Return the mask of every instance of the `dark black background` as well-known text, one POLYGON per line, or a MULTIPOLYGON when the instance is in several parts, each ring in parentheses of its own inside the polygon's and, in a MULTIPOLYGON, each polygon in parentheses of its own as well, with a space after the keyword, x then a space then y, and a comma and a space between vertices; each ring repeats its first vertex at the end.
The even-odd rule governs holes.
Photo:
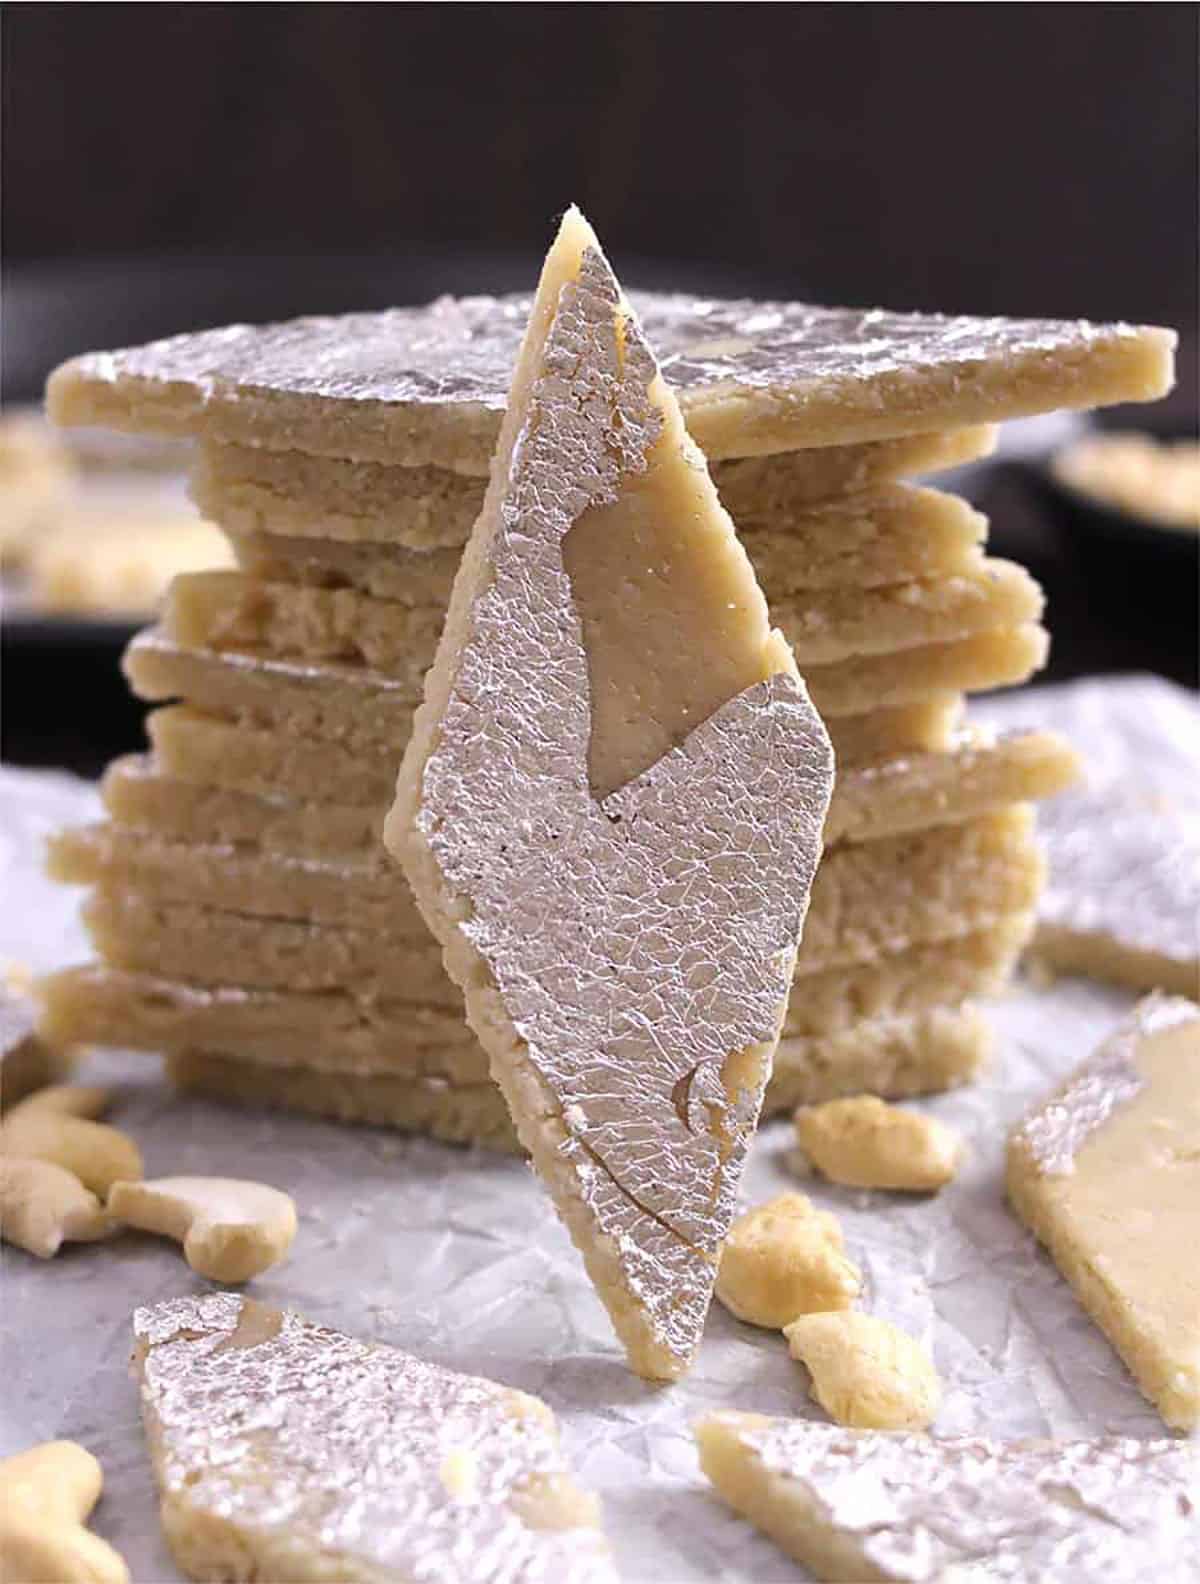
MULTIPOLYGON (((225 320, 423 300, 439 291, 530 284, 557 211, 581 202, 626 280, 932 309, 1133 319, 1172 324, 1183 332, 1181 388, 1153 421, 1185 431, 1194 425, 1197 303, 1197 12, 1191 5, 454 4, 34 5, 5 6, 3 40, 4 387, 9 398, 34 395, 52 363, 83 349, 225 320)), ((1000 550, 1020 554, 1048 584, 1057 639, 1053 674, 1142 665, 1196 679, 1196 591, 1192 563, 1107 545, 1048 505, 1028 473, 1007 467, 977 482, 1000 550)), ((77 656, 52 646, 34 664, 9 636, 5 684, 7 751, 20 758, 64 759, 76 738, 13 728, 80 667, 77 656)), ((124 718, 73 757, 97 759, 137 725, 130 705, 124 718)), ((108 669, 105 710, 118 709, 119 682, 108 669)))

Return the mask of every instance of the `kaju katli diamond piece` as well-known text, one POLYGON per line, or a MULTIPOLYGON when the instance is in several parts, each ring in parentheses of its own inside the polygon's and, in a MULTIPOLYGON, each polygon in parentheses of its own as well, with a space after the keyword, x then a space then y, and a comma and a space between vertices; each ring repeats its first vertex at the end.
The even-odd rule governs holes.
POLYGON ((547 258, 516 371, 484 508, 470 540, 384 835, 408 873, 528 1148, 582 1254, 636 1371, 650 1378, 674 1379, 687 1368, 700 1336, 783 1016, 832 785, 832 751, 783 639, 771 630, 764 599, 677 406, 588 224, 571 210, 547 258))

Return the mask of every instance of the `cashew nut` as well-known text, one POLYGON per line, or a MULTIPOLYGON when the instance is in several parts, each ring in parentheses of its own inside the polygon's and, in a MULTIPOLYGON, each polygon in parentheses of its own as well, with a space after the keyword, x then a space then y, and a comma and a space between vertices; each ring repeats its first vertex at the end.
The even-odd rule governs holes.
POLYGON ((872 1095, 859 1095, 797 1110, 794 1123, 800 1145, 815 1166, 832 1181, 851 1186, 933 1192, 953 1179, 963 1155, 962 1141, 949 1127, 933 1118, 886 1103, 872 1095))
POLYGON ((41 1258, 53 1258, 64 1241, 93 1241, 110 1235, 115 1229, 96 1197, 73 1174, 53 1162, 30 1158, 11 1157, 0 1159, 0 1238, 41 1258))
POLYGON ((879 1317, 848 1310, 804 1315, 783 1328, 792 1357, 805 1364, 811 1375, 811 1394, 837 1423, 853 1427, 889 1430, 916 1430, 926 1428, 935 1417, 940 1403, 940 1381, 926 1351, 906 1333, 879 1317))
POLYGON ((83 1526, 102 1492, 102 1473, 98 1461, 82 1447, 70 1441, 55 1441, 0 1461, 0 1578, 22 1584, 129 1584, 129 1570, 114 1548, 83 1526))
POLYGON ((145 1182, 116 1182, 110 1191, 107 1207, 110 1214, 128 1225, 181 1240, 186 1260, 195 1271, 217 1282, 239 1283, 264 1271, 284 1257, 294 1238, 297 1223, 294 1201, 280 1190, 256 1182, 233 1179, 180 1176, 145 1182))
POLYGON ((23 1103, 0 1123, 0 1150, 6 1155, 51 1161, 72 1173, 89 1189, 104 1199, 114 1181, 141 1178, 143 1169, 140 1151, 129 1137, 115 1128, 56 1110, 23 1103))
POLYGON ((34 1091, 14 1106, 8 1114, 8 1119, 31 1110, 91 1120, 98 1118, 108 1110, 112 1103, 113 1092, 109 1087, 71 1084, 52 1084, 34 1091))
POLYGON ((790 1192, 779 1196, 739 1217, 732 1225, 723 1248, 715 1289, 719 1299, 738 1319, 777 1330, 803 1313, 850 1307, 863 1285, 858 1267, 844 1254, 842 1229, 834 1215, 816 1209, 805 1195, 790 1192))

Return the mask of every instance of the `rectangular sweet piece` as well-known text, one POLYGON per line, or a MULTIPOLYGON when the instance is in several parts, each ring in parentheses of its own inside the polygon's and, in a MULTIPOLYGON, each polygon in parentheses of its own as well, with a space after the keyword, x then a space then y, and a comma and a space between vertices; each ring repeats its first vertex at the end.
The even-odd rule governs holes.
POLYGON ((840 772, 912 754, 946 752, 950 749, 962 724, 966 701, 960 693, 937 692, 911 703, 856 714, 826 715, 826 727, 834 748, 836 764, 840 772))
MULTIPOLYGON (((827 501, 789 516, 730 511, 770 602, 803 589, 863 589, 950 576, 966 571, 987 536, 988 520, 959 497, 931 489, 893 482, 864 493, 827 501)), ((795 453, 797 460, 819 453, 795 453)))
MULTIPOLYGON (((153 713, 147 723, 158 753, 158 762, 125 758, 110 766, 101 786, 107 807, 117 822, 208 844, 231 841, 296 855, 363 854, 378 847, 388 794, 370 765, 347 757, 337 744, 297 743, 289 734, 261 732, 204 717, 182 706, 153 713)), ((1051 732, 1011 732, 996 738, 982 731, 966 730, 946 752, 909 755, 880 764, 840 769, 826 822, 826 847, 845 841, 861 842, 971 819, 1013 803, 1050 797, 1072 785, 1078 773, 1077 756, 1051 732)))
POLYGON ((243 1105, 266 1106, 330 1118, 343 1122, 387 1126, 403 1131, 424 1134, 448 1143, 471 1143, 506 1152, 521 1151, 506 1103, 493 1081, 456 1085, 436 1078, 421 1080, 387 1074, 331 1073, 303 1067, 268 1067, 209 1052, 188 1051, 166 1057, 166 1074, 182 1091, 243 1105))
POLYGON ((1155 988, 1200 998, 1200 807, 1173 807, 1145 793, 1140 797, 1129 782, 1075 791, 1045 812, 1039 828, 1050 864, 1035 946, 1037 957, 1060 973, 1079 973, 1145 990, 1155 988))
POLYGON ((1168 1426, 1187 1430, 1200 1425, 1200 1269, 1193 1254, 1200 1212, 1200 1005, 1183 999, 1153 996, 1141 1002, 1097 1052, 1013 1131, 1008 1145, 1006 1183, 1012 1207, 1047 1248, 1087 1312, 1107 1336, 1168 1426))
POLYGON ((793 1110, 797 1106, 860 1093, 872 1093, 895 1099, 936 1092, 962 1085, 976 1076, 991 1054, 993 1039, 988 1021, 976 1006, 969 1002, 959 1006, 936 1006, 910 1016, 863 1021, 829 1037, 803 1038, 783 1037, 779 1044, 763 1110, 764 1118, 793 1110))
MULTIPOLYGON (((1174 334, 1166 330, 1128 325, 976 318, 636 293, 632 303, 678 395, 690 434, 712 460, 887 439, 1055 410, 1160 397, 1172 385, 1174 334)), ((203 331, 116 352, 87 354, 56 369, 47 388, 48 411, 55 422, 173 435, 193 435, 254 446, 410 466, 435 465, 485 477, 495 444, 532 298, 442 298, 424 307, 203 331)))
POLYGON ((1037 624, 1028 624, 1013 628, 996 628, 963 638, 916 647, 893 654, 855 656, 827 666, 806 665, 805 678, 814 702, 825 719, 922 702, 935 694, 974 692, 1022 683, 1045 664, 1049 646, 1048 634, 1037 624))
MULTIPOLYGON (((259 918, 102 888, 85 902, 84 918, 97 950, 109 967, 197 984, 299 992, 343 991, 358 999, 461 1009, 461 995, 443 970, 440 948, 433 942, 404 946, 368 931, 259 918)), ((1006 975, 1029 935, 1030 915, 1016 914, 987 929, 952 940, 919 946, 863 964, 811 970, 797 975, 784 1027, 785 1034, 812 1037, 841 1032, 863 1018, 894 1017, 991 993, 1006 975)), ((325 1013, 319 1009, 312 1028, 316 1037, 325 1013)), ((219 1044, 226 1049, 232 1036, 226 1034, 219 1044)))
POLYGON ((459 547, 428 551, 413 551, 391 544, 376 546, 274 534, 233 532, 230 537, 239 568, 252 578, 269 583, 293 582, 328 588, 348 587, 370 596, 414 606, 447 604, 462 553, 459 547))
MULTIPOLYGON (((209 442, 200 445, 191 493, 205 516, 234 532, 408 548, 419 552, 464 546, 483 503, 485 480, 434 466, 396 466, 273 449, 209 442)), ((955 466, 989 454, 995 444, 995 429, 982 426, 714 464, 713 478, 728 510, 739 524, 743 515, 773 523, 835 496, 866 490, 898 478, 955 466)))
POLYGON ((823 1423, 723 1411, 705 1419, 695 1428, 703 1470, 723 1499, 820 1580, 856 1584, 981 1584, 1000 1577, 1012 1584, 1122 1584, 1149 1577, 1190 1579, 1199 1544, 1193 1452, 1176 1442, 1111 1437, 1072 1441, 1001 1441, 850 1429, 823 1423))
MULTIPOLYGON (((500 1150, 520 1149, 503 1096, 493 1083, 452 1085, 438 1078, 416 1080, 389 1074, 328 1073, 303 1067, 266 1066, 208 1052, 187 1051, 166 1056, 167 1076, 187 1091, 244 1104, 273 1106, 346 1121, 383 1125, 423 1133, 450 1142, 474 1142, 500 1150)), ((889 1098, 913 1097, 958 1086, 974 1077, 992 1049, 988 1024, 976 1008, 941 1008, 916 1017, 863 1023, 829 1040, 783 1038, 777 1050, 775 1070, 764 1101, 764 1116, 852 1093, 874 1092, 889 1098)))
POLYGON ((260 725, 285 725, 296 736, 313 736, 339 741, 355 753, 368 754, 407 738, 420 692, 420 674, 414 675, 407 687, 402 680, 353 664, 295 662, 259 651, 179 645, 155 626, 136 635, 126 650, 121 664, 134 695, 152 702, 183 698, 206 712, 260 725))
POLYGON ((1040 588, 1022 567, 999 559, 978 557, 967 572, 938 580, 906 582, 868 589, 823 589, 782 597, 766 586, 773 616, 790 641, 799 661, 807 669, 865 655, 888 655, 996 629, 1008 629, 1039 621, 1045 601, 1040 588))
POLYGON ((144 832, 104 824, 56 832, 47 843, 47 873, 61 883, 133 888, 161 898, 268 917, 368 928, 397 941, 428 938, 428 933, 407 892, 398 884, 394 870, 378 861, 313 858, 241 850, 232 844, 210 845, 166 842, 144 832))
MULTIPOLYGON (((258 725, 282 725, 295 735, 334 739, 365 755, 408 739, 420 681, 408 683, 353 665, 295 662, 241 649, 218 650, 178 645, 155 627, 138 634, 124 654, 124 671, 136 696, 153 702, 182 697, 207 712, 258 725)), ((830 716, 827 725, 839 765, 862 764, 908 751, 936 751, 946 747, 961 713, 961 698, 947 691, 931 691, 913 701, 876 711, 868 700, 859 710, 830 716)), ((996 658, 996 684, 1011 679, 1013 668, 1044 652, 1044 634, 1033 628, 1031 633, 982 635, 985 650, 996 658)), ((839 684, 840 666, 821 670, 821 691, 836 705, 859 699, 863 684, 856 669, 839 684)), ((975 677, 982 664, 971 639, 957 651, 953 645, 935 646, 937 658, 946 666, 963 665, 975 677)), ((921 678, 932 669, 922 652, 912 652, 897 661, 902 671, 912 672, 914 653, 921 678)))
POLYGON ((173 1299, 135 1312, 134 1363, 165 1536, 178 1565, 192 1578, 399 1584, 421 1578, 529 1581, 554 1578, 573 1584, 616 1584, 595 1498, 576 1485, 560 1448, 554 1416, 542 1400, 485 1379, 457 1374, 382 1344, 357 1339, 225 1291, 173 1299))
POLYGON ((394 601, 377 600, 351 589, 329 589, 282 583, 263 584, 238 571, 181 577, 171 586, 161 622, 165 635, 182 645, 230 649, 263 648, 279 656, 318 661, 353 661, 400 678, 411 678, 417 687, 433 657, 446 610, 441 606, 411 608, 394 601))
MULTIPOLYGON (((804 942, 796 960, 797 973, 867 960, 919 943, 953 938, 1035 905, 1043 873, 1041 854, 1033 839, 1031 810, 1020 806, 962 824, 832 850, 824 857, 814 883, 804 942)), ((267 917, 376 930, 396 941, 428 938, 402 874, 377 860, 296 857, 235 847, 168 842, 144 831, 102 825, 55 833, 47 845, 50 875, 66 883, 133 888, 155 898, 267 917)))
MULTIPOLYGON (((414 1077, 438 1076, 456 1082, 481 1082, 489 1077, 486 1055, 465 1026, 460 1007, 441 1008, 357 998, 342 991, 316 994, 246 988, 239 985, 202 986, 95 964, 64 969, 40 980, 42 1012, 39 1026, 50 1039, 155 1051, 213 1050, 274 1067, 294 1065, 300 1057, 306 1067, 341 1072, 391 1072, 414 1077)), ((402 993, 404 974, 400 958, 393 990, 402 993)))
MULTIPOLYGON (((733 516, 769 602, 803 589, 867 588, 969 572, 987 531, 987 520, 959 498, 939 491, 896 483, 784 517, 733 516)), ((262 581, 353 587, 374 596, 414 605, 447 602, 459 559, 457 548, 417 551, 392 543, 349 542, 273 532, 230 530, 239 566, 262 581)), ((825 453, 794 453, 796 462, 825 453)))
POLYGON ((365 858, 379 848, 384 805, 309 802, 276 792, 267 797, 170 775, 161 764, 146 756, 125 756, 109 764, 101 783, 101 796, 115 824, 142 830, 168 840, 208 846, 238 845, 281 854, 319 858, 365 858))
POLYGON ((826 827, 826 844, 874 842, 880 838, 973 818, 1012 803, 1050 799, 1076 783, 1080 769, 1078 757, 1064 739, 1046 731, 1015 731, 996 736, 984 730, 967 728, 946 752, 909 754, 877 764, 839 770, 826 827))
MULTIPOLYGON (((243 572, 182 576, 173 583, 161 623, 166 634, 180 644, 221 649, 264 647, 277 655, 321 661, 356 661, 400 678, 423 673, 432 660, 444 613, 441 606, 414 608, 352 589, 259 582, 243 572)), ((981 558, 969 573, 928 584, 916 582, 869 590, 824 590, 772 600, 772 614, 808 669, 861 655, 875 655, 942 643, 984 631, 1010 628, 1038 620, 1044 603, 1038 585, 1015 564, 981 558)))
POLYGON ((355 753, 336 741, 296 738, 287 730, 258 730, 205 715, 187 705, 174 705, 150 713, 145 724, 159 764, 174 778, 270 797, 279 793, 299 800, 326 799, 331 803, 381 808, 386 804, 400 754, 380 747, 368 755, 355 753))

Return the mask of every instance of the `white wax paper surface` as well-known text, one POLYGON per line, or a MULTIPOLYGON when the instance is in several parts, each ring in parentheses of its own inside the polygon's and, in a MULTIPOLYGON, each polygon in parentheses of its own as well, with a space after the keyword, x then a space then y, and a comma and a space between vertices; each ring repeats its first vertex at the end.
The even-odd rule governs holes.
MULTIPOLYGON (((821 1417, 781 1336, 740 1324, 714 1303, 697 1367, 677 1386, 657 1389, 632 1377, 570 1243, 532 1173, 521 1161, 387 1133, 174 1097, 146 1055, 95 1053, 81 1072, 121 1084, 112 1120, 133 1134, 145 1153, 147 1176, 175 1173, 253 1175, 295 1195, 301 1226, 289 1260, 251 1285, 253 1295, 350 1332, 539 1394, 554 1408, 579 1481, 600 1492, 620 1574, 626 1581, 797 1580, 801 1570, 709 1495, 692 1447, 690 1423, 718 1407, 821 1417)), ((946 1389, 936 1431, 1001 1436, 1164 1435, 1163 1426, 1050 1263, 1004 1205, 1002 1150, 1008 1124, 1093 1049, 1133 999, 1123 991, 1066 979, 1045 990, 1022 983, 994 1007, 998 1052, 982 1082, 920 1104, 964 1133, 971 1153, 959 1180, 934 1198, 840 1189, 798 1174, 789 1125, 778 1121, 761 1130, 742 1187, 746 1205, 797 1186, 842 1218, 848 1248, 866 1272, 865 1305, 929 1344, 946 1389)), ((167 1584, 180 1578, 163 1543, 128 1358, 134 1306, 205 1288, 170 1242, 132 1233, 105 1244, 71 1246, 51 1263, 5 1248, 0 1455, 58 1436, 79 1440, 101 1459, 107 1481, 94 1526, 125 1554, 136 1584, 167 1584)), ((98 817, 95 788, 63 776, 8 770, 0 773, 0 955, 43 971, 87 955, 74 893, 41 876, 41 844, 49 829, 98 817)), ((1130 678, 1028 692, 988 703, 981 712, 1001 725, 1061 723, 1115 763, 1128 751, 1145 775, 1152 764, 1200 765, 1200 709, 1190 695, 1153 679, 1130 678)))

